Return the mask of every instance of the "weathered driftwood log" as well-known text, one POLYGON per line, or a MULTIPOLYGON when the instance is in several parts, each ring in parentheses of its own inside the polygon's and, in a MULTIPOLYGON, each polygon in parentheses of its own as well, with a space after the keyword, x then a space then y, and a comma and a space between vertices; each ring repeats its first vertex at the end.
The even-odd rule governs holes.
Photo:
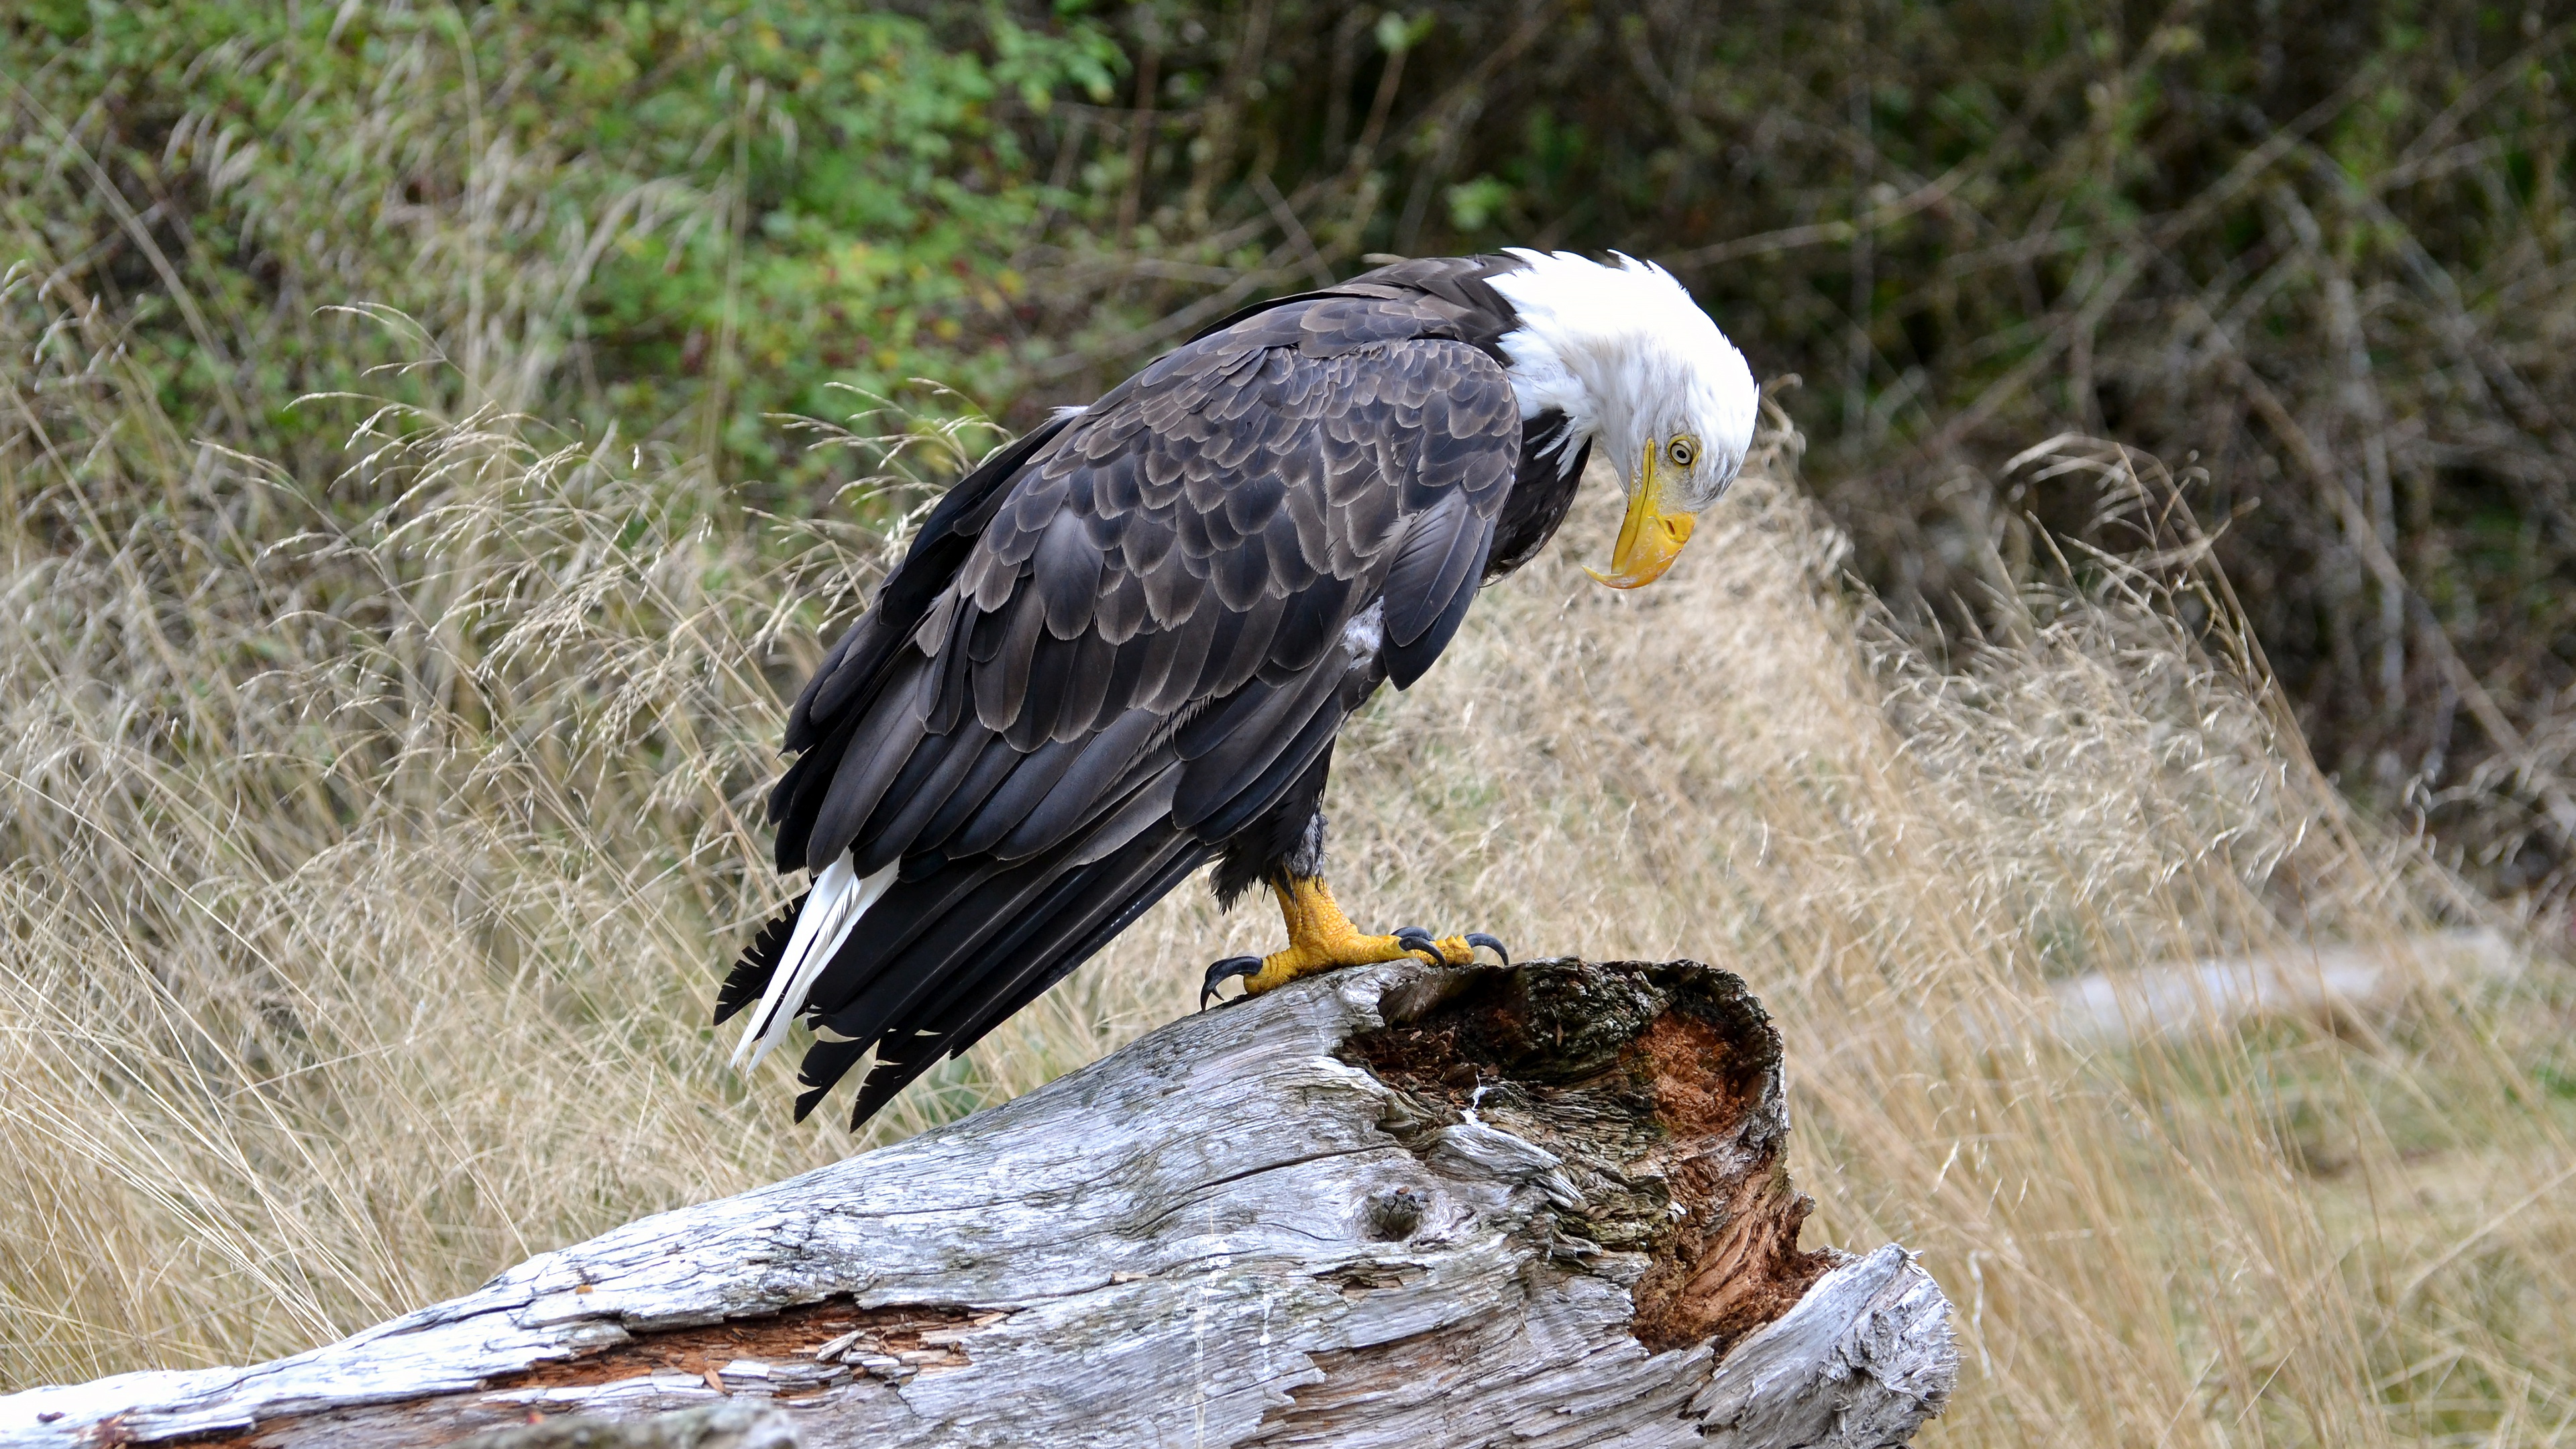
POLYGON ((785 1409, 730 1402, 702 1407, 619 1418, 585 1413, 558 1416, 527 1424, 483 1431, 454 1442, 454 1449, 803 1449, 801 1438, 785 1409))
POLYGON ((1350 970, 1188 1018, 1027 1096, 900 1144, 750 1193, 656 1216, 520 1265, 474 1292, 309 1353, 251 1368, 139 1373, 0 1398, 0 1444, 429 1445, 559 1412, 635 1416, 756 1395, 783 1409, 806 1445, 1874 1445, 1899 1444, 1942 1405, 1956 1373, 1944 1298, 1903 1250, 1800 1252, 1796 1239, 1810 1205, 1788 1182, 1780 1040, 1738 978, 1698 964, 1556 962, 1460 971, 1401 965, 1350 970))

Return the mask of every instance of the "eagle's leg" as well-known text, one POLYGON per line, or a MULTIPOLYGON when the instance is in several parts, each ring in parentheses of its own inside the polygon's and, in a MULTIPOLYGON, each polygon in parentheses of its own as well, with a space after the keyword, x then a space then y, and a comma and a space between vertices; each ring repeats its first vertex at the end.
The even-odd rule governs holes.
POLYGON ((1214 883, 1220 901, 1228 905, 1257 881, 1268 886, 1279 903, 1290 946, 1264 957, 1240 956, 1218 961, 1208 969, 1201 997, 1202 1008, 1225 979, 1243 976, 1247 994, 1259 994, 1320 971, 1419 957, 1436 965, 1468 965, 1478 947, 1490 948, 1508 964, 1508 953, 1497 939, 1482 932, 1438 938, 1417 927, 1404 927, 1385 935, 1362 934, 1345 915, 1323 878, 1326 823, 1319 807, 1330 762, 1329 747, 1275 809, 1226 842, 1214 883))
POLYGON ((1418 927, 1406 927, 1387 935, 1362 934, 1342 911, 1325 881, 1315 875, 1279 874, 1268 881, 1280 907, 1291 945, 1264 957, 1237 957, 1217 962, 1210 969, 1201 1002, 1227 977, 1244 976, 1246 995, 1261 994, 1299 978, 1339 967, 1380 963, 1416 956, 1436 965, 1470 965, 1477 947, 1486 947, 1508 961, 1508 953, 1497 939, 1481 932, 1435 939, 1418 927))

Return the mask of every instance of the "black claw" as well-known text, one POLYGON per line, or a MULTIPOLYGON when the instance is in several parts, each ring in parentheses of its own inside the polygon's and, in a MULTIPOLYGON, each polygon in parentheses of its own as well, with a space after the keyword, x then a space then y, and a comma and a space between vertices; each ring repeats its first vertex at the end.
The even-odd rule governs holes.
POLYGON ((1408 951, 1420 955, 1432 966, 1447 966, 1446 957, 1428 932, 1417 926, 1398 927, 1392 934, 1393 938, 1408 951))
POLYGON ((1489 934, 1479 932, 1466 935, 1464 939, 1470 947, 1482 947, 1493 951, 1501 960, 1503 965, 1508 966, 1512 963, 1507 949, 1498 939, 1489 934))
POLYGON ((1250 977, 1262 968, 1262 958, 1247 955, 1222 959, 1212 964, 1206 975, 1201 995, 1199 1010, 1204 1011, 1215 996, 1220 983, 1232 977, 1250 977))

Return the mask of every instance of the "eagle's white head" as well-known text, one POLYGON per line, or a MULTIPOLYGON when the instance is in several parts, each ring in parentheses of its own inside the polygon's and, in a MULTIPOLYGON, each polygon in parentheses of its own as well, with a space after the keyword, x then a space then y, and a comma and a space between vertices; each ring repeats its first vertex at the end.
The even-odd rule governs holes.
POLYGON ((1671 275, 1654 264, 1618 255, 1617 265, 1604 265, 1573 254, 1511 249, 1523 266, 1489 279, 1519 315, 1517 328, 1501 339, 1524 418, 1554 408, 1569 418, 1576 440, 1565 449, 1568 460, 1584 438, 1605 450, 1629 500, 1611 571, 1593 576, 1611 587, 1635 588, 1659 578, 1678 555, 1699 513, 1717 500, 1736 476, 1751 446, 1759 394, 1744 358, 1671 275))

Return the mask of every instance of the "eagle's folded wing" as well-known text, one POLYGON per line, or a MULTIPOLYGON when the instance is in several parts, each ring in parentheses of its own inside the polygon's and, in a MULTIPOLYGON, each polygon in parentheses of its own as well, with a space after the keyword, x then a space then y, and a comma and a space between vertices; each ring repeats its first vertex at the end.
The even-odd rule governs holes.
POLYGON ((1423 309, 1379 297, 1326 297, 1260 314, 1172 353, 1090 408, 1004 449, 944 498, 871 610, 832 651, 790 716, 789 746, 803 750, 772 797, 781 860, 876 892, 828 958, 788 963, 803 989, 779 990, 788 932, 765 931, 723 990, 719 1018, 762 1000, 754 1032, 774 1041, 799 1012, 817 1024, 799 1116, 873 1047, 879 1060, 857 1104, 862 1119, 943 1054, 957 1053, 1067 973, 1316 768, 1346 714, 1382 676, 1409 685, 1453 636, 1480 580, 1523 442, 1516 399, 1499 363, 1477 345, 1432 334, 1423 309))

